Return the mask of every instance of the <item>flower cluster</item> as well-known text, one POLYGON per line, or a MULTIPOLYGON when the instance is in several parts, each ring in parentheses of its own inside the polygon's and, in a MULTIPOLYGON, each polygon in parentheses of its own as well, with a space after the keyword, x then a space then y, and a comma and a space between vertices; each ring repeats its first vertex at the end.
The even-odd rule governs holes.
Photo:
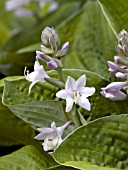
POLYGON ((109 71, 113 73, 114 73, 115 77, 119 78, 122 81, 118 82, 114 82, 110 83, 107 87, 101 89, 104 90, 100 93, 107 98, 111 99, 112 100, 125 100, 127 96, 127 91, 128 85, 127 80, 128 82, 128 33, 124 30, 122 30, 118 36, 118 41, 117 48, 116 46, 119 55, 118 56, 114 56, 114 62, 110 61, 108 61, 109 71), (124 92, 120 91, 123 90, 124 92))
MULTIPOLYGON (((63 77, 63 71, 62 69, 63 65, 61 59, 67 54, 69 46, 69 42, 67 42, 63 44, 61 49, 59 50, 58 51, 58 46, 60 43, 60 38, 56 30, 53 28, 46 27, 42 32, 41 38, 43 45, 41 45, 41 51, 36 51, 36 60, 34 66, 34 71, 30 73, 25 69, 25 76, 26 80, 30 81, 31 83, 29 87, 29 92, 30 92, 33 86, 38 82, 44 82, 46 81, 51 84, 57 87, 61 87, 61 90, 56 93, 56 97, 64 99, 66 100, 66 112, 74 112, 72 108, 74 103, 79 105, 81 107, 89 111, 91 110, 91 105, 88 99, 87 98, 95 93, 95 88, 93 87, 85 87, 86 83, 86 76, 85 74, 76 80, 73 78, 69 76, 68 77, 66 83, 63 77), (40 64, 38 60, 41 60, 47 63, 48 68, 53 69, 54 69, 59 72, 58 73, 60 78, 59 82, 58 80, 54 80, 48 76, 48 75, 45 71, 43 66, 41 65, 40 64), (63 88, 65 83, 65 89, 62 89, 62 86, 63 88)), ((69 121, 62 126, 57 128, 54 121, 51 125, 51 128, 39 128, 37 129, 40 133, 34 138, 38 140, 43 140, 43 147, 45 151, 52 150, 54 150, 61 142, 64 129, 74 120, 74 124, 77 126, 75 119, 71 116, 71 121, 69 121)), ((72 116, 76 117, 74 116, 79 113, 77 112, 72 116)))
POLYGON ((60 38, 56 30, 53 28, 46 27, 42 32, 41 38, 42 40, 43 45, 41 45, 41 51, 36 51, 36 53, 37 59, 41 59, 42 61, 46 62, 48 67, 51 69, 56 69, 63 66, 61 61, 60 59, 64 57, 67 54, 69 46, 69 42, 64 43, 61 49, 59 50, 58 51, 58 46, 60 43, 60 38))
POLYGON ((44 6, 47 4, 49 4, 50 5, 48 11, 51 12, 57 9, 58 7, 58 3, 53 0, 6 0, 5 7, 6 7, 6 11, 14 11, 15 15, 19 17, 28 17, 33 15, 33 11, 32 11, 27 8, 25 7, 27 7, 33 3, 39 7, 40 8, 46 7, 44 6))

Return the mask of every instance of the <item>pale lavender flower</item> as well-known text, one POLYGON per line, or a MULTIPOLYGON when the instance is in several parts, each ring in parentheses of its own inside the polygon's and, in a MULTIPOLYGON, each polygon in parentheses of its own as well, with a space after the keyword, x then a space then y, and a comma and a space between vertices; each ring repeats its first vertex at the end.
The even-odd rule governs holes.
POLYGON ((108 63, 109 69, 107 69, 111 72, 115 72, 123 70, 122 68, 115 63, 114 62, 108 61, 108 63))
POLYGON ((67 43, 64 43, 60 51, 59 49, 56 54, 57 57, 65 56, 67 54, 69 47, 69 42, 65 42, 67 43))
POLYGON ((126 98, 126 94, 120 90, 127 87, 127 83, 125 82, 113 82, 111 83, 110 84, 103 88, 101 88, 102 90, 101 94, 107 98, 108 98, 114 101, 121 100, 125 100, 126 98))
POLYGON ((38 82, 40 81, 41 82, 45 82, 44 78, 49 78, 49 77, 45 71, 44 70, 43 66, 38 63, 40 62, 36 61, 35 62, 34 67, 34 71, 30 73, 27 71, 26 70, 25 68, 25 72, 27 72, 27 75, 26 73, 25 76, 26 80, 30 81, 31 82, 32 82, 29 87, 29 92, 30 92, 32 87, 38 82))
POLYGON ((126 79, 127 77, 125 74, 121 72, 117 72, 115 75, 117 78, 126 79))
POLYGON ((58 67, 58 63, 57 65, 56 61, 52 60, 47 63, 48 68, 53 69, 57 69, 58 67))
POLYGON ((65 89, 61 90, 56 93, 57 98, 58 97, 66 100, 66 112, 70 112, 73 106, 73 103, 77 104, 87 110, 90 111, 91 108, 89 100, 86 98, 94 94, 95 90, 95 88, 93 87, 85 87, 86 83, 86 78, 84 74, 83 76, 82 76, 76 81, 71 77, 69 75, 65 85, 65 89))
POLYGON ((54 121, 51 125, 51 128, 40 128, 36 129, 40 132, 35 138, 35 139, 40 140, 44 140, 43 145, 42 143, 43 147, 43 148, 45 151, 52 150, 56 149, 62 141, 62 136, 65 128, 68 127, 71 122, 71 121, 66 122, 63 126, 59 127, 56 127, 56 125, 54 121))

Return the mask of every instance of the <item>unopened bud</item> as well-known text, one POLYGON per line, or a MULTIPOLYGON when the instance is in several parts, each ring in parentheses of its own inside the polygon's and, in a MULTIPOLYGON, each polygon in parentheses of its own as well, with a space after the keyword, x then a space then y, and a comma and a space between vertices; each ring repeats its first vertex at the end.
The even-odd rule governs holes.
POLYGON ((45 62, 49 62, 52 58, 51 57, 47 55, 42 52, 38 51, 36 51, 36 58, 39 59, 40 59, 45 62))
POLYGON ((118 72, 114 75, 118 78, 125 79, 128 77, 126 75, 120 72, 118 72))
POLYGON ((114 59, 117 64, 122 64, 126 66, 128 66, 128 59, 126 57, 125 59, 119 56, 114 56, 114 59))
POLYGON ((127 32, 123 29, 119 34, 119 38, 125 37, 127 34, 127 32))
POLYGON ((121 69, 116 63, 109 61, 108 62, 109 69, 107 69, 111 72, 116 72, 121 70, 121 69))
POLYGON ((57 63, 53 60, 49 61, 47 64, 48 68, 53 69, 57 69, 58 67, 57 63))
POLYGON ((59 49, 56 54, 56 57, 61 57, 66 55, 68 51, 69 47, 69 42, 65 42, 67 43, 64 43, 60 51, 59 49))
POLYGON ((44 45, 49 45, 49 37, 53 36, 52 35, 51 29, 48 27, 46 27, 42 32, 41 39, 44 45))
POLYGON ((60 43, 60 38, 56 30, 52 27, 51 30, 52 33, 54 38, 57 45, 60 43))
POLYGON ((62 61, 58 59, 54 59, 58 65, 59 68, 62 68, 63 66, 62 62, 60 62, 62 61))
POLYGON ((41 51, 45 54, 53 54, 54 52, 52 49, 48 48, 43 45, 41 45, 41 51))

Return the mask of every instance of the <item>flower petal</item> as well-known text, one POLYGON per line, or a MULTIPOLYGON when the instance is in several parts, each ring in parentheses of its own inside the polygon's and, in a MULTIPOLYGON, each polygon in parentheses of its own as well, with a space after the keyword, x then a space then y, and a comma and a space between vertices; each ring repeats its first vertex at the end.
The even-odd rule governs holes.
POLYGON ((85 96, 83 97, 88 97, 94 94, 95 92, 95 88, 93 87, 84 87, 80 89, 80 93, 83 95, 85 96))
POLYGON ((85 86, 86 84, 86 78, 85 74, 81 76, 76 82, 76 89, 79 90, 80 88, 85 86))
POLYGON ((74 89, 75 91, 76 89, 76 83, 74 79, 72 77, 68 76, 68 78, 66 82, 65 89, 68 91, 66 92, 72 93, 74 89))
POLYGON ((126 82, 114 82, 110 83, 110 84, 105 87, 107 88, 102 88, 107 92, 115 92, 121 90, 126 84, 126 82))
POLYGON ((80 98, 80 102, 79 100, 78 105, 89 111, 91 110, 91 106, 89 100, 83 96, 80 98))
POLYGON ((35 81, 34 81, 30 84, 29 89, 29 94, 32 88, 38 81, 39 80, 35 81))
POLYGON ((41 66, 40 65, 38 61, 39 60, 36 60, 34 66, 34 70, 37 71, 39 70, 41 66))
POLYGON ((126 98, 126 94, 120 91, 112 93, 106 93, 105 97, 110 99, 114 101, 123 100, 127 99, 126 98))
POLYGON ((66 112, 70 112, 73 106, 74 100, 72 98, 68 97, 66 99, 66 112))
POLYGON ((64 89, 59 91, 56 93, 57 98, 58 97, 59 98, 66 99, 68 96, 68 94, 66 90, 64 89))

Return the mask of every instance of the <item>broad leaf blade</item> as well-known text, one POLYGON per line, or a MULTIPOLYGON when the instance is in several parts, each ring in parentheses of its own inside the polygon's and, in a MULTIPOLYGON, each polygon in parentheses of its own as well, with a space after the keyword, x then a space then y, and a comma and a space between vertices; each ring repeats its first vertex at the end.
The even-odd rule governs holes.
POLYGON ((128 115, 119 115, 117 116, 111 116, 99 119, 96 120, 87 124, 86 125, 81 127, 75 131, 65 139, 62 143, 55 151, 52 155, 57 161, 63 164, 69 161, 80 161, 87 162, 87 161, 100 166, 108 166, 116 168, 120 168, 123 169, 128 168, 128 147, 127 143, 128 137, 128 124, 127 126, 128 119, 128 115))
POLYGON ((128 7, 128 3, 127 1, 117 0, 106 0, 108 1, 104 0, 99 0, 99 2, 103 11, 103 13, 105 16, 108 22, 113 28, 115 33, 119 33, 122 29, 126 29, 127 32, 128 30, 128 24, 127 22, 128 18, 127 11, 128 7))
POLYGON ((66 68, 79 68, 84 69, 95 72, 103 76, 107 76, 105 75, 108 74, 108 69, 107 62, 108 60, 112 60, 115 53, 115 45, 116 37, 113 32, 102 12, 102 11, 97 1, 85 1, 85 3, 83 7, 80 11, 76 11, 76 15, 75 15, 71 17, 59 27, 60 33, 60 37, 62 37, 62 41, 69 41, 70 43, 69 53, 65 59, 64 63, 66 68))
POLYGON ((50 126, 52 122, 56 122, 57 124, 57 126, 62 126, 66 121, 66 120, 63 109, 62 104, 61 102, 51 101, 40 101, 36 102, 33 102, 25 104, 18 105, 8 106, 13 113, 22 119, 36 129, 38 127, 50 127, 50 126))
POLYGON ((38 150, 36 147, 32 146, 27 146, 9 155, 1 157, 0 160, 0 169, 3 170, 15 170, 13 169, 27 170, 31 169, 32 170, 43 170, 43 169, 55 166, 57 166, 57 164, 52 158, 52 157, 42 150, 43 151, 38 150))
MULTIPOLYGON (((26 124, 20 119, 11 112, 8 107, 7 107, 3 105, 1 99, 2 101, 3 86, 4 84, 2 79, 0 82, 0 146, 8 146, 21 144, 24 145, 29 144, 33 144, 35 143, 34 138, 35 135, 35 131, 26 124)), ((17 77, 10 77, 8 78, 4 78, 7 80, 17 79, 17 77)))

